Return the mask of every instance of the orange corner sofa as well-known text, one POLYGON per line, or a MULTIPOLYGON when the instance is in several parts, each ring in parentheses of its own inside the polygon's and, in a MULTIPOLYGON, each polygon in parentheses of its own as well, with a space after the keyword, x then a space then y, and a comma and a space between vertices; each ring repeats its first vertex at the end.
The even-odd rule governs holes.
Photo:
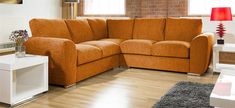
POLYGON ((153 19, 82 19, 72 20, 32 19, 30 22, 30 26, 32 33, 32 37, 25 43, 27 53, 49 56, 49 80, 50 84, 61 85, 67 87, 87 78, 116 67, 123 66, 151 69, 191 73, 200 75, 207 71, 211 56, 213 35, 209 33, 202 33, 202 23, 201 19, 165 18, 153 19))

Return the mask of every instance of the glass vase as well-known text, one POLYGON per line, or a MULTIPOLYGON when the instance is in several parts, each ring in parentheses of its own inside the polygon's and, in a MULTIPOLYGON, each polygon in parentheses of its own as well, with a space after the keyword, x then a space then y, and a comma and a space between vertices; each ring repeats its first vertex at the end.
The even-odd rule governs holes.
POLYGON ((26 55, 25 50, 25 46, 23 45, 17 45, 15 48, 15 55, 18 59, 19 58, 25 57, 25 53, 26 55))

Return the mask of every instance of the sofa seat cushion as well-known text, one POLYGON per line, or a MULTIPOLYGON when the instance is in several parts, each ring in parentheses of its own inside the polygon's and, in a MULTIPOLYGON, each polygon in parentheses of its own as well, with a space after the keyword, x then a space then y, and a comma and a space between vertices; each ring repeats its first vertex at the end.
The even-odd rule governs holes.
POLYGON ((189 55, 190 43, 185 41, 161 41, 159 42, 158 42, 154 44, 153 43, 152 50, 152 55, 156 56, 169 57, 187 58, 189 58, 189 55))
POLYGON ((119 45, 124 41, 126 40, 124 39, 118 39, 110 38, 107 38, 99 40, 102 41, 106 41, 115 43, 115 44, 119 45))
POLYGON ((120 52, 120 48, 119 45, 116 44, 112 42, 104 41, 86 41, 88 42, 84 42, 81 44, 91 45, 99 48, 102 52, 102 57, 106 57, 117 54, 120 54, 121 50, 120 52))
POLYGON ((102 53, 101 49, 100 49, 97 47, 91 45, 81 44, 76 44, 76 49, 78 53, 77 54, 78 62, 77 64, 79 65, 90 62, 94 61, 101 58, 102 57, 102 53))
POLYGON ((122 53, 129 54, 136 54, 147 55, 151 55, 151 48, 153 44, 156 41, 148 40, 137 39, 133 39, 131 40, 127 40, 121 43, 121 45, 120 45, 122 53))

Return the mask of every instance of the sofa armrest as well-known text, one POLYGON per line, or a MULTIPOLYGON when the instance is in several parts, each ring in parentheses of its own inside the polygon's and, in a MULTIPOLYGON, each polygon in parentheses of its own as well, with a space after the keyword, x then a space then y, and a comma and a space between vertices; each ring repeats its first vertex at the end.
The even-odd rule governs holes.
POLYGON ((77 53, 75 45, 71 40, 58 38, 38 37, 31 37, 25 44, 26 48, 26 52, 30 54, 44 55, 49 57, 49 80, 50 84, 54 84, 59 85, 68 86, 76 83, 76 73, 77 53))
POLYGON ((199 74, 201 75, 202 74, 207 71, 208 67, 210 62, 213 42, 214 34, 210 33, 204 33, 197 36, 193 39, 191 43, 190 54, 190 73, 199 74))

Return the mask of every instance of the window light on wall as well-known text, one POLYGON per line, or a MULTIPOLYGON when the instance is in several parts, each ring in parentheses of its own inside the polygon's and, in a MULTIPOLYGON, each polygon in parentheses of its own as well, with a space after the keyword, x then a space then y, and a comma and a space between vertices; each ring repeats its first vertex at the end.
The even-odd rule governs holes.
POLYGON ((125 15, 125 0, 84 0, 84 14, 87 15, 125 15))
POLYGON ((233 14, 235 14, 235 8, 232 7, 235 7, 235 0, 189 0, 188 7, 188 14, 191 15, 210 15, 211 13, 212 6, 213 7, 231 7, 233 14))

